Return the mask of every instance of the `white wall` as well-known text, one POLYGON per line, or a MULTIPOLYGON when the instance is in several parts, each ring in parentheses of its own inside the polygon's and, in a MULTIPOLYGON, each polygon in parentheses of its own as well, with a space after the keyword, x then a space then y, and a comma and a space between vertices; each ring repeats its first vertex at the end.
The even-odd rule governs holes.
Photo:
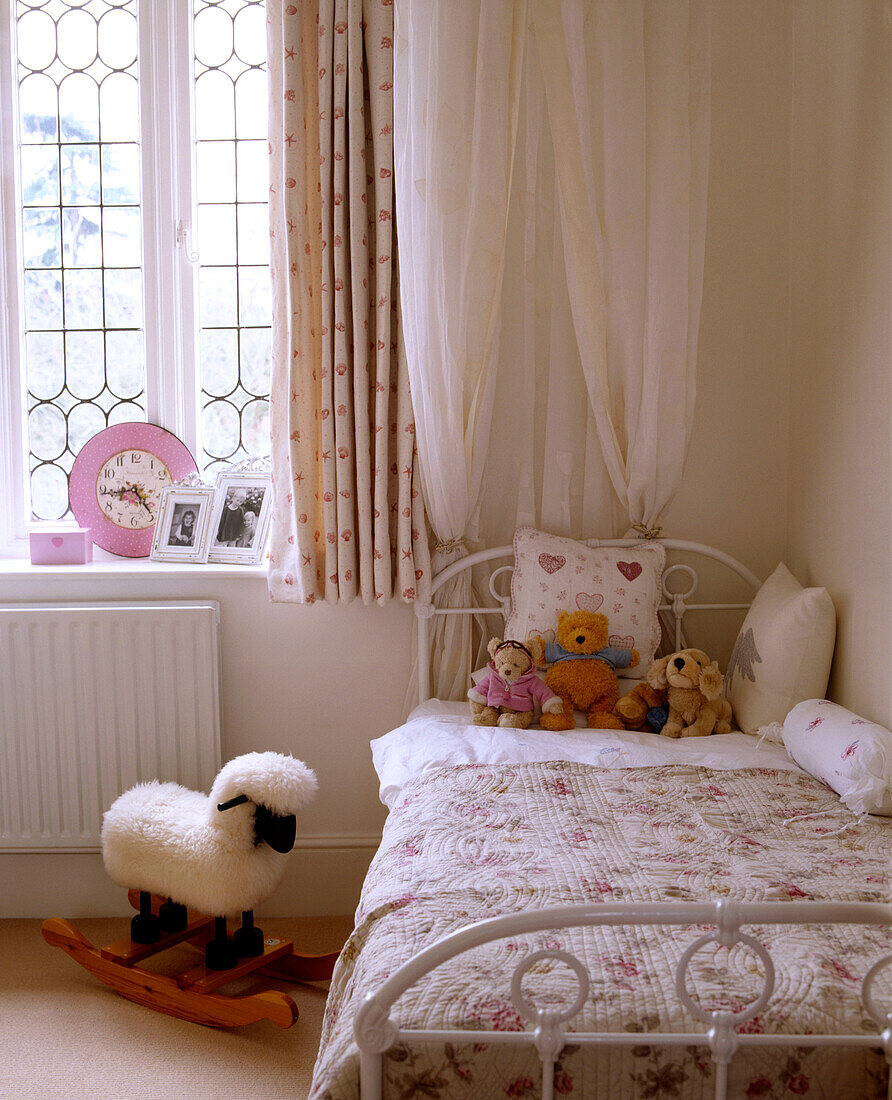
POLYGON ((793 7, 791 186, 791 387, 788 561, 803 583, 826 584, 836 605, 839 625, 830 690, 833 699, 885 725, 892 724, 892 328, 892 18, 888 5, 877 2, 824 2, 793 7))
POLYGON ((788 361, 788 322, 790 38, 790 7, 785 1, 715 3, 712 14, 712 125, 707 232, 699 348, 695 423, 682 487, 663 517, 664 534, 703 541, 736 555, 762 579, 772 571, 782 556, 785 536, 788 388, 784 382, 788 361))

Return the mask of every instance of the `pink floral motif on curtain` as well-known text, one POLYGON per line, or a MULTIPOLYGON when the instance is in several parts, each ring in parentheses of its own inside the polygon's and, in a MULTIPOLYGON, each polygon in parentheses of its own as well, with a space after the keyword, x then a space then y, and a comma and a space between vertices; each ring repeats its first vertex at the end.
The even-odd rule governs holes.
POLYGON ((274 502, 269 579, 270 599, 305 603, 354 599, 382 603, 394 595, 408 601, 427 591, 430 575, 408 374, 399 328, 399 297, 393 187, 393 0, 268 0, 270 76, 271 260, 273 290, 273 365, 271 395, 271 436, 274 502))

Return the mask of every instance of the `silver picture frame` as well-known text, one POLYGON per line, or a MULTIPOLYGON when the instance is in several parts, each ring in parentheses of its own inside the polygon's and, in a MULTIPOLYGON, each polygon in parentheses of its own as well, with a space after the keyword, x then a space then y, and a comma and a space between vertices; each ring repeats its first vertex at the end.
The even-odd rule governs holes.
POLYGON ((209 541, 208 561, 235 564, 256 565, 263 561, 268 537, 272 498, 270 473, 261 471, 223 472, 217 475, 209 541))
POLYGON ((207 562, 210 544, 211 521, 217 492, 213 487, 168 487, 162 490, 155 527, 150 558, 157 561, 201 564, 207 562))

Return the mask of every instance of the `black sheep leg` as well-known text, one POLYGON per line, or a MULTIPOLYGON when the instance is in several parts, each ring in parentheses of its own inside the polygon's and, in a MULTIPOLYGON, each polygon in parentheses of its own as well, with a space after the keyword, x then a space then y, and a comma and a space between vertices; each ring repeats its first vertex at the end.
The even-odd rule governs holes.
POLYGON ((160 906, 158 915, 160 920, 162 930, 166 933, 174 933, 186 929, 188 921, 186 906, 175 902, 169 899, 160 906))
POLYGON ((237 953, 232 943, 227 936, 225 917, 215 917, 215 937, 207 943, 205 950, 205 964, 208 969, 220 971, 231 969, 236 966, 238 959, 237 953))
POLYGON ((264 939, 262 930, 254 926, 253 911, 249 910, 242 913, 242 926, 233 935, 233 945, 240 957, 256 957, 262 955, 264 950, 264 939))
POLYGON ((130 936, 132 942, 140 944, 152 944, 158 942, 161 936, 161 923, 158 917, 152 913, 151 900, 151 894, 146 891, 140 891, 140 911, 131 920, 131 927, 130 936))

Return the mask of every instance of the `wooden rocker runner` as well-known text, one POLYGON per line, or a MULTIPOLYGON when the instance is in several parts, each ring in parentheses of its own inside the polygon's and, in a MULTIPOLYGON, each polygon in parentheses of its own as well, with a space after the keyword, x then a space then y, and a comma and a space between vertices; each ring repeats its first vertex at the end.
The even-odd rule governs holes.
MULTIPOLYGON (((240 960, 229 970, 211 970, 201 962, 171 977, 141 968, 139 963, 178 944, 188 944, 203 950, 215 936, 217 920, 187 910, 187 924, 181 931, 166 933, 154 944, 138 944, 127 938, 102 948, 92 945, 72 923, 58 917, 43 922, 42 934, 49 945, 61 948, 85 969, 128 1000, 185 1020, 214 1027, 233 1027, 266 1019, 285 1029, 298 1019, 298 1008, 290 996, 277 989, 240 996, 215 993, 218 988, 252 973, 288 981, 317 981, 330 979, 337 952, 310 956, 294 952, 292 941, 264 938, 263 955, 240 960)), ((150 895, 151 912, 156 917, 164 899, 150 895)), ((134 907, 140 907, 139 891, 130 891, 129 898, 134 907)))
POLYGON ((122 794, 104 815, 102 833, 103 860, 112 879, 129 890, 130 901, 138 911, 131 921, 130 938, 98 949, 70 923, 57 917, 43 923, 43 936, 50 945, 59 947, 123 997, 173 1016, 210 1026, 230 1027, 265 1019, 289 1028, 298 1018, 297 1006, 288 995, 275 989, 243 996, 216 994, 217 989, 252 973, 286 980, 309 981, 330 979, 337 953, 312 956, 295 953, 291 942, 267 937, 254 925, 253 908, 278 885, 297 833, 295 813, 316 791, 314 772, 292 757, 270 752, 237 757, 220 769, 209 796, 171 783, 143 783, 122 794), (202 949, 205 960, 170 978, 138 966, 140 962, 180 943, 202 949), (241 913, 241 925, 231 936, 227 935, 227 916, 241 913))

